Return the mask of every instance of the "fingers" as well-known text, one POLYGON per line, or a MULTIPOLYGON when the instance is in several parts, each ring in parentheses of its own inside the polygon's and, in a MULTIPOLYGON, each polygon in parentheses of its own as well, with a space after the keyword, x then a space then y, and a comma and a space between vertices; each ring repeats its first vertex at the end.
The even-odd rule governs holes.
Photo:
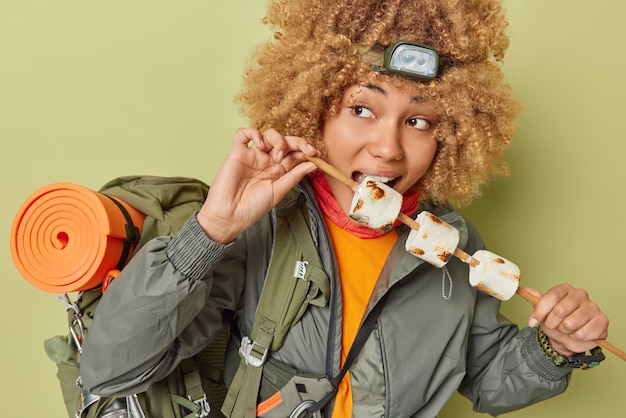
POLYGON ((274 129, 270 129, 262 133, 259 130, 251 128, 239 129, 237 136, 242 143, 249 147, 253 147, 259 151, 269 154, 273 161, 277 163, 282 162, 286 155, 295 156, 291 154, 300 152, 306 155, 313 156, 317 155, 318 151, 304 139, 300 137, 290 136, 284 136, 274 129))
POLYGON ((568 295, 569 289, 562 286, 558 286, 551 289, 544 295, 539 294, 540 298, 529 320, 536 324, 541 323, 551 329, 555 328, 562 322, 563 318, 570 314, 574 307, 574 303, 571 298, 566 298, 568 295))
POLYGON ((551 289, 541 297, 531 316, 537 323, 541 323, 546 327, 553 329, 558 329, 564 333, 570 333, 574 330, 578 329, 585 322, 587 303, 591 303, 585 290, 579 289, 575 289, 568 285, 560 285, 551 289))
POLYGON ((555 344, 561 346, 567 351, 577 352, 584 351, 595 346, 594 340, 606 338, 608 327, 608 319, 600 310, 597 304, 590 300, 586 290, 576 289, 566 284, 553 287, 543 295, 533 289, 528 290, 540 298, 529 320, 529 325, 533 327, 539 325, 555 344))
POLYGON ((310 162, 302 162, 304 163, 297 164, 274 182, 274 190, 277 196, 274 201, 279 201, 284 196, 306 175, 316 170, 317 166, 310 162))
POLYGON ((317 151, 304 139, 299 137, 286 137, 274 130, 262 132, 256 129, 248 128, 238 130, 233 143, 226 158, 215 176, 207 198, 196 218, 209 237, 217 242, 228 243, 259 219, 273 207, 307 174, 315 170, 315 165, 305 160, 304 155, 316 155, 317 151))

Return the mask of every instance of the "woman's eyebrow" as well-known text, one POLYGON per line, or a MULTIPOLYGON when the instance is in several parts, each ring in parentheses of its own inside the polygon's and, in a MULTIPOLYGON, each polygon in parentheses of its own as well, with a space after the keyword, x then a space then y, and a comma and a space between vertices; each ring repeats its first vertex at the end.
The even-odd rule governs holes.
POLYGON ((387 94, 387 93, 383 88, 378 85, 374 84, 365 84, 364 87, 378 93, 382 94, 386 96, 387 94))
MULTIPOLYGON (((387 96, 387 91, 380 86, 375 84, 370 83, 363 86, 364 87, 374 92, 379 93, 385 96, 387 96)), ((410 99, 411 102, 420 104, 425 102, 428 100, 427 99, 421 96, 415 96, 410 99)))

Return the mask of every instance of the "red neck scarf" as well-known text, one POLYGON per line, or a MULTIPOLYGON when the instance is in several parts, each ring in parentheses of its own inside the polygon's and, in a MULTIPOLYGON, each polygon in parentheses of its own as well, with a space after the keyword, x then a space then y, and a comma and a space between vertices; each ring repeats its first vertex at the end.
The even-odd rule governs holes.
MULTIPOLYGON (((383 235, 384 233, 356 223, 349 218, 341 208, 333 195, 324 173, 318 170, 312 173, 310 177, 317 201, 324 216, 330 219, 334 224, 360 238, 371 238, 383 235)), ((401 208, 401 212, 409 216, 413 214, 417 210, 419 203, 419 192, 415 190, 409 190, 403 196, 403 202, 401 208)), ((398 226, 400 222, 396 221, 394 228, 398 226)))

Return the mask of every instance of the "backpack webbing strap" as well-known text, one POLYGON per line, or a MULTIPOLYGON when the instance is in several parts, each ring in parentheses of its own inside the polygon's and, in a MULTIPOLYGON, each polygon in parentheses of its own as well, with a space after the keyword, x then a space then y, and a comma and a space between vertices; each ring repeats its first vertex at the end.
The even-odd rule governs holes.
POLYGON ((199 371, 193 358, 187 358, 180 362, 183 373, 183 380, 185 388, 185 392, 189 401, 191 401, 193 408, 186 406, 189 410, 193 412, 190 416, 205 418, 209 416, 210 408, 205 391, 203 387, 201 377, 199 371))
POLYGON ((182 417, 183 418, 197 418, 200 413, 200 407, 191 401, 184 397, 180 395, 172 393, 170 396, 173 403, 178 405, 192 412, 182 417))
POLYGON ((308 407, 306 409, 311 415, 319 411, 335 397, 340 383, 358 356, 374 328, 377 321, 392 290, 388 290, 380 299, 365 319, 358 331, 347 355, 343 365, 339 373, 329 380, 334 389, 325 395, 322 399, 308 407))
POLYGON ((126 263, 130 257, 132 245, 137 243, 140 239, 141 235, 140 229, 134 224, 132 218, 124 206, 115 198, 105 194, 103 195, 108 198, 120 209, 127 223, 124 225, 127 237, 122 241, 124 242, 122 252, 115 268, 117 270, 122 270, 126 263))
POLYGON ((302 304, 294 323, 301 318, 308 304, 322 307, 327 305, 330 297, 330 281, 322 265, 306 221, 301 211, 290 213, 287 217, 293 233, 302 252, 304 260, 306 260, 306 269, 302 279, 307 282, 309 287, 307 297, 307 304, 302 304))
POLYGON ((323 306, 328 299, 330 286, 323 270, 301 207, 302 200, 298 199, 295 210, 277 211, 276 240, 275 248, 257 310, 250 338, 244 335, 240 349, 240 364, 229 389, 221 411, 227 416, 250 418, 256 417, 256 405, 265 361, 269 351, 275 351, 281 347, 288 331, 300 318, 306 309, 306 301, 323 306), (289 268, 295 264, 295 268, 289 268))

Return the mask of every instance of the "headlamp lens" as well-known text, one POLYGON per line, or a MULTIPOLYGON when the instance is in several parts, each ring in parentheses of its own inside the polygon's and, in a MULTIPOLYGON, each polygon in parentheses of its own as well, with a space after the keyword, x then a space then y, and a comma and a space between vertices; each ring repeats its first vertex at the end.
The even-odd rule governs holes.
POLYGON ((408 44, 399 44, 391 53, 389 61, 389 69, 400 72, 404 72, 428 78, 432 78, 436 76, 437 70, 438 59, 436 52, 431 49, 416 45, 408 44))
POLYGON ((439 55, 437 51, 431 47, 411 42, 401 41, 386 47, 377 44, 371 47, 363 47, 359 49, 364 63, 370 65, 373 70, 378 72, 398 74, 407 77, 420 80, 431 80, 438 76, 439 59, 439 55))

